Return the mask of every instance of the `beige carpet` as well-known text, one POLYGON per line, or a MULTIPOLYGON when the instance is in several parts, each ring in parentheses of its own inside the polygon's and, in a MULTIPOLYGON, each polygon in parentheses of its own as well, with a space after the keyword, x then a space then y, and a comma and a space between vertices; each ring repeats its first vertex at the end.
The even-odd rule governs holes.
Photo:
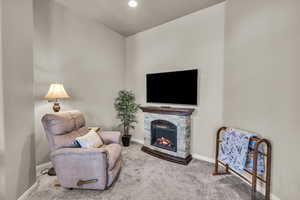
MULTIPOLYGON (((46 175, 38 175, 37 179, 38 187, 26 198, 29 200, 117 200, 250 200, 250 187, 234 176, 220 176, 216 177, 211 175, 213 170, 213 165, 204 161, 194 160, 187 166, 180 165, 173 163, 161 160, 144 153, 140 149, 142 145, 133 144, 128 148, 124 148, 123 153, 124 166, 118 179, 112 187, 104 191, 76 190, 69 190, 59 187, 53 186, 58 182, 56 177, 50 177, 46 175)), ((258 199, 262 199, 260 194, 258 199)))

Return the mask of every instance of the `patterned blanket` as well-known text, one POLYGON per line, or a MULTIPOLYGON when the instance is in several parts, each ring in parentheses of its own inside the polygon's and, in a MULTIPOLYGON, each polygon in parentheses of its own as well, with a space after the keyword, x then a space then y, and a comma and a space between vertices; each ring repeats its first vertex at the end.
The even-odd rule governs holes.
MULTIPOLYGON (((249 147, 254 148, 256 141, 250 140, 251 137, 255 137, 255 134, 235 129, 229 128, 225 130, 225 131, 222 137, 222 142, 220 146, 219 160, 228 165, 233 169, 239 172, 243 171, 245 168, 252 172, 253 169, 253 158, 247 156, 248 151, 249 147)), ((264 156, 262 154, 258 154, 258 163, 257 170, 258 174, 263 174, 265 170, 264 156)), ((262 145, 260 145, 259 151, 264 153, 264 149, 262 145)))

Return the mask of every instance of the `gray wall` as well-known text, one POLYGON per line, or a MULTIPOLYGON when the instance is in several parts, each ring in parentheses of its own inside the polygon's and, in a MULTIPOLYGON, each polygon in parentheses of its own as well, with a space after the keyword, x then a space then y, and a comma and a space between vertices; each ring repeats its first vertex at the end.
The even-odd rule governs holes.
POLYGON ((259 0, 244 1, 238 0, 228 0, 226 10, 225 53, 225 74, 224 81, 225 85, 224 96, 224 121, 226 125, 243 128, 254 131, 271 140, 273 147, 273 167, 272 192, 276 194, 281 200, 294 200, 299 199, 300 194, 299 145, 300 137, 299 130, 300 116, 300 96, 299 89, 300 81, 299 77, 300 71, 300 58, 299 54, 300 48, 300 1, 296 0, 267 0, 263 1, 259 0))
POLYGON ((33 118, 34 118, 33 105, 33 19, 32 0, 25 1, 15 0, 2 0, 2 51, 3 55, 2 59, 2 69, 4 109, 4 131, 5 154, 4 158, 5 170, 5 199, 10 200, 16 199, 35 182, 35 154, 33 118))
MULTIPOLYGON (((154 72, 171 71, 198 67, 200 76, 199 104, 193 117, 193 153, 212 158, 214 151, 214 134, 217 128, 224 124, 254 131, 271 140, 273 145, 273 183, 272 192, 282 199, 296 200, 300 195, 298 188, 300 172, 297 166, 297 145, 300 138, 297 130, 300 96, 297 91, 300 58, 298 55, 300 43, 299 12, 300 2, 296 0, 259 1, 227 0, 226 6, 222 4, 200 11, 130 37, 126 39, 126 71, 124 71, 124 38, 100 24, 76 15, 54 1, 46 0, 35 0, 35 46, 35 91, 37 164, 48 160, 48 151, 46 138, 39 122, 42 115, 51 110, 51 105, 42 99, 52 81, 63 82, 72 99, 63 102, 62 106, 64 110, 76 108, 86 112, 89 123, 102 125, 109 130, 116 125, 114 109, 111 105, 117 91, 125 86, 136 93, 138 103, 146 105, 145 74, 154 72), (224 39, 224 6, 226 11, 225 26, 225 69, 223 69, 224 39)), ((143 114, 139 112, 137 128, 133 133, 135 138, 143 141, 143 114)))
MULTIPOLYGON (((213 158, 214 146, 214 134, 218 128, 222 125, 223 87, 223 57, 224 51, 223 47, 224 41, 224 8, 225 4, 223 3, 194 13, 165 24, 127 38, 126 43, 126 88, 135 91, 137 102, 143 105, 151 105, 146 103, 146 92, 145 77, 147 73, 151 73, 171 71, 191 69, 197 68, 199 71, 199 105, 194 107, 197 109, 192 118, 192 152, 205 157, 213 158)), ((144 125, 143 120, 143 112, 138 113, 138 123, 136 129, 132 132, 135 139, 143 140, 144 125)))
POLYGON ((4 156, 4 149, 5 151, 4 144, 5 144, 4 139, 4 116, 3 97, 3 93, 2 70, 2 26, 2 0, 0 0, 0 78, 0 103, 0 199, 4 199, 5 187, 4 183, 5 179, 5 175, 4 156))
POLYGON ((125 55, 125 38, 119 34, 109 29, 96 21, 91 20, 72 12, 56 1, 48 0, 34 0, 35 26, 35 66, 34 70, 35 84, 35 113, 36 151, 37 165, 48 161, 49 148, 45 134, 40 121, 43 115, 48 112, 52 112, 52 104, 47 102, 43 98, 47 91, 50 83, 57 82, 63 83, 67 91, 72 98, 61 103, 62 110, 79 109, 86 115, 88 125, 99 125, 104 129, 116 129, 118 122, 115 118, 116 114, 114 110, 113 103, 118 91, 124 87, 125 55))

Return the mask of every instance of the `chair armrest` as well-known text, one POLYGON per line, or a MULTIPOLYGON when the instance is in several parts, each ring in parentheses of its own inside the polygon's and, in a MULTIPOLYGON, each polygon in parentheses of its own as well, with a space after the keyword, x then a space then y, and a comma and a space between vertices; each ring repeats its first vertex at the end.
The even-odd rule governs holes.
POLYGON ((62 186, 68 188, 76 188, 105 189, 107 182, 108 154, 108 150, 101 148, 62 148, 64 149, 59 149, 51 153, 51 160, 53 164, 59 180, 62 186), (94 180, 96 182, 90 182, 94 180), (83 185, 82 183, 88 183, 83 185))
POLYGON ((107 152, 107 150, 103 148, 63 148, 56 150, 52 152, 51 153, 51 158, 54 158, 56 156, 61 156, 68 155, 66 156, 73 155, 78 155, 82 156, 89 155, 94 155, 92 154, 100 155, 100 153, 102 153, 106 154, 107 152))
POLYGON ((105 144, 109 144, 113 143, 120 144, 121 133, 118 131, 101 131, 99 134, 105 144))

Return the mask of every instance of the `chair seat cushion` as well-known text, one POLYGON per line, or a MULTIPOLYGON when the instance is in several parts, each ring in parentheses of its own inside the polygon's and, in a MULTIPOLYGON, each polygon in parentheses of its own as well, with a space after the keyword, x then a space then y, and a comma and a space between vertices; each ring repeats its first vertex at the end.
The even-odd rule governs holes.
POLYGON ((107 150, 108 154, 108 170, 112 170, 115 166, 117 162, 121 157, 121 149, 122 149, 121 145, 117 144, 108 144, 110 145, 106 145, 101 148, 103 148, 107 150))

